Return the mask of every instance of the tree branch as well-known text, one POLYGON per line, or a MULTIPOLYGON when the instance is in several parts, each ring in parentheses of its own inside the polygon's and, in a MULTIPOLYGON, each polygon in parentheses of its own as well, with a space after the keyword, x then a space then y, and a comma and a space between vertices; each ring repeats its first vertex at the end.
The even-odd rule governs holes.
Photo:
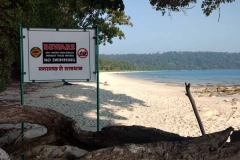
POLYGON ((218 23, 220 19, 220 5, 219 7, 219 12, 218 23))
POLYGON ((192 97, 190 90, 190 83, 187 84, 185 81, 186 90, 186 94, 188 97, 190 101, 194 112, 200 128, 202 135, 205 135, 205 133, 201 120, 196 107, 194 99, 192 97))

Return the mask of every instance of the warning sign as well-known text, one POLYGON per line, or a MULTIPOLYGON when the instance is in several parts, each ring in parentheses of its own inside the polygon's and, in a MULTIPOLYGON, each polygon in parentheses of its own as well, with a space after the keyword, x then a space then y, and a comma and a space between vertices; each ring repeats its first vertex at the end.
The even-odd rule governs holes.
POLYGON ((96 29, 65 29, 31 28, 23 28, 23 35, 25 38, 21 39, 23 42, 23 64, 24 62, 23 71, 25 72, 24 77, 24 82, 49 82, 58 81, 62 82, 64 80, 69 82, 90 81, 96 81, 96 40, 92 37, 96 37, 96 29))
POLYGON ((41 56, 41 49, 37 47, 33 47, 30 51, 30 54, 35 58, 39 58, 37 57, 41 56))
POLYGON ((86 58, 88 55, 88 50, 84 48, 80 48, 77 53, 79 58, 86 58))
POLYGON ((76 43, 52 43, 43 42, 43 63, 46 64, 66 63, 77 63, 76 56, 76 43))

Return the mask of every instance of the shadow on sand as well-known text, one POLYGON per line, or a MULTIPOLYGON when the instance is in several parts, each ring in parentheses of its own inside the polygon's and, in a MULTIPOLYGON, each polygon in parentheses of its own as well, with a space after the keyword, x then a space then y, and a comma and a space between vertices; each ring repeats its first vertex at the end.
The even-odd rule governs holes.
MULTIPOLYGON (((52 87, 45 89, 40 89, 37 95, 31 94, 36 98, 31 98, 31 95, 25 95, 26 99, 26 105, 34 106, 38 107, 49 108, 72 118, 77 121, 81 129, 95 131, 97 124, 97 94, 96 87, 91 85, 84 85, 79 83, 75 85, 60 85, 52 87)), ((115 124, 114 121, 119 120, 127 120, 127 117, 117 115, 116 112, 121 111, 133 111, 135 105, 144 107, 148 107, 145 102, 139 99, 134 98, 125 94, 116 94, 111 91, 102 89, 102 83, 100 86, 100 128, 107 126, 115 124)))

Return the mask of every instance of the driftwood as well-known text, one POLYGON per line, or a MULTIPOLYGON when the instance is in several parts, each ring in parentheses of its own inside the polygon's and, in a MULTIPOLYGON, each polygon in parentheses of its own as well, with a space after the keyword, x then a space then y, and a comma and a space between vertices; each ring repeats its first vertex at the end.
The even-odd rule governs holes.
POLYGON ((112 158, 121 160, 126 159, 210 159, 214 160, 222 158, 240 159, 240 143, 232 144, 228 146, 230 148, 224 148, 226 141, 230 134, 233 129, 229 128, 224 131, 200 137, 187 140, 175 141, 155 142, 144 144, 126 144, 121 146, 113 147, 88 153, 80 159, 110 159, 112 158))
POLYGON ((201 131, 202 135, 205 135, 205 131, 200 117, 197 110, 195 102, 191 94, 190 89, 191 84, 190 83, 186 84, 188 83, 185 83, 186 90, 186 94, 188 97, 192 106, 193 110, 195 115, 201 131))
MULTIPOLYGON (((69 145, 76 146, 90 152, 77 159, 240 159, 240 148, 239 131, 234 131, 231 137, 231 143, 226 142, 233 130, 231 127, 223 131, 199 137, 182 137, 176 134, 171 133, 152 128, 147 128, 139 126, 113 126, 104 128, 99 132, 90 132, 81 130, 72 119, 52 110, 27 106, 10 106, 6 107, 0 106, 0 124, 12 123, 13 124, 25 122, 42 125, 48 129, 48 133, 43 136, 19 142, 15 144, 6 145, 1 147, 4 150, 12 157, 18 157, 23 153, 34 147, 47 144, 56 145, 69 145)), ((72 156, 70 159, 74 159, 72 156)))

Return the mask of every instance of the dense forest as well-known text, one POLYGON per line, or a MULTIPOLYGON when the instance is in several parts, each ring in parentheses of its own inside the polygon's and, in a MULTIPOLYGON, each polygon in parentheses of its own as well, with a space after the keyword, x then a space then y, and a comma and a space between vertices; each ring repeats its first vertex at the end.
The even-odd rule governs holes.
POLYGON ((103 71, 129 71, 136 70, 136 68, 132 63, 124 61, 113 60, 109 60, 102 58, 99 59, 100 65, 100 70, 103 71))
POLYGON ((118 61, 123 61, 120 63, 127 62, 130 67, 132 63, 132 69, 145 71, 150 70, 197 70, 220 69, 240 69, 240 53, 215 52, 178 52, 174 51, 172 52, 167 52, 160 54, 161 53, 145 54, 113 54, 109 55, 105 54, 101 54, 100 57, 104 59, 110 60, 114 60, 115 64, 118 61))

